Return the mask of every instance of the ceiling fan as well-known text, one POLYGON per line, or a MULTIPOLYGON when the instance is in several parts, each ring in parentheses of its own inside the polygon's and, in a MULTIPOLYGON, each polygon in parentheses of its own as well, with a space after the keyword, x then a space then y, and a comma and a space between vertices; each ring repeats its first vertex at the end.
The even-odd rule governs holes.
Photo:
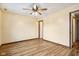
POLYGON ((36 4, 34 3, 32 8, 31 9, 23 8, 23 10, 29 10, 33 12, 29 14, 35 15, 40 14, 38 15, 42 15, 42 12, 47 10, 47 8, 41 8, 36 4))

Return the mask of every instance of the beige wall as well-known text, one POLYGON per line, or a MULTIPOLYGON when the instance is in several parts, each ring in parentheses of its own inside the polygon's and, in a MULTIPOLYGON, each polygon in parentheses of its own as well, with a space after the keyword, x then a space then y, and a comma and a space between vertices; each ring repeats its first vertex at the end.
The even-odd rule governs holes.
POLYGON ((44 22, 44 39, 54 42, 67 46, 69 46, 69 12, 73 11, 78 9, 79 11, 79 5, 76 5, 72 6, 68 8, 66 8, 53 14, 53 13, 47 17, 47 18, 44 22))
POLYGON ((0 13, 0 46, 1 44, 2 34, 1 31, 2 33, 2 28, 1 17, 1 10, 0 13))
POLYGON ((37 38, 37 32, 38 34, 37 29, 37 25, 36 21, 33 17, 29 16, 25 16, 19 15, 14 14, 5 12, 4 14, 3 12, 2 18, 3 22, 2 20, 3 25, 2 23, 3 27, 2 25, 3 29, 3 35, 2 44, 12 42, 24 40, 35 38, 37 38))
MULTIPOLYGON (((23 40, 34 38, 38 37, 37 36, 37 32, 38 34, 37 29, 37 25, 36 21, 33 17, 29 16, 23 16, 10 13, 3 13, 2 18, 2 30, 3 36, 2 37, 3 39, 1 41, 3 44, 6 43, 18 41, 23 40)), ((44 33, 43 31, 44 35, 44 39, 54 42, 67 46, 69 46, 69 12, 71 12, 71 11, 79 9, 79 6, 75 5, 68 8, 66 8, 53 14, 53 13, 47 17, 48 18, 44 20, 44 33)))

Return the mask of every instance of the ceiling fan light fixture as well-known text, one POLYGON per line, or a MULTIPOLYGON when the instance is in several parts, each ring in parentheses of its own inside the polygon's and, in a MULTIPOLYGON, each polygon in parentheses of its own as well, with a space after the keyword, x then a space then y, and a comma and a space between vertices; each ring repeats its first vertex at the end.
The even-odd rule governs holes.
POLYGON ((37 16, 39 14, 37 12, 33 12, 32 14, 33 16, 37 16))
POLYGON ((36 10, 36 4, 34 4, 33 8, 36 10))
POLYGON ((34 11, 33 13, 30 14, 35 15, 34 11))
POLYGON ((43 14, 41 13, 47 10, 47 8, 41 8, 40 9, 39 4, 34 3, 31 9, 24 8, 24 10, 31 10, 33 12, 29 14, 32 14, 30 15, 37 16, 41 16, 43 14))

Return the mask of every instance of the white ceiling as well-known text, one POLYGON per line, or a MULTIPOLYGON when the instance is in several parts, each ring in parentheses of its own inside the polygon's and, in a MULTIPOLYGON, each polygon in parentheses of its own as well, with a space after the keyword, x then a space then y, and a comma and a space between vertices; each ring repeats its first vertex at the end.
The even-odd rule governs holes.
MULTIPOLYGON (((19 14, 24 15, 26 15, 32 12, 32 11, 23 10, 22 8, 30 8, 28 9, 32 8, 32 3, 2 3, 1 5, 0 3, 2 9, 3 8, 7 8, 7 11, 10 12, 19 14)), ((52 13, 56 12, 63 9, 71 6, 71 5, 75 5, 77 3, 39 3, 42 8, 47 8, 48 9, 45 13, 49 14, 52 13)))

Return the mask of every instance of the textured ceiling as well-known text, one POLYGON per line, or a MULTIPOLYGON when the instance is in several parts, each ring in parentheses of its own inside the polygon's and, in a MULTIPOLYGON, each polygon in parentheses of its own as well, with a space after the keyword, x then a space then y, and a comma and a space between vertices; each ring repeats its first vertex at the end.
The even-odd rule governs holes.
MULTIPOLYGON (((32 3, 3 3, 1 4, 0 5, 0 6, 2 9, 7 8, 7 11, 10 12, 19 14, 24 15, 26 15, 32 12, 33 11, 23 10, 23 8, 30 8, 28 9, 32 8, 32 3)), ((71 6, 76 4, 74 3, 39 3, 42 8, 47 8, 48 10, 44 13, 49 14, 50 14, 58 11, 71 6)))

